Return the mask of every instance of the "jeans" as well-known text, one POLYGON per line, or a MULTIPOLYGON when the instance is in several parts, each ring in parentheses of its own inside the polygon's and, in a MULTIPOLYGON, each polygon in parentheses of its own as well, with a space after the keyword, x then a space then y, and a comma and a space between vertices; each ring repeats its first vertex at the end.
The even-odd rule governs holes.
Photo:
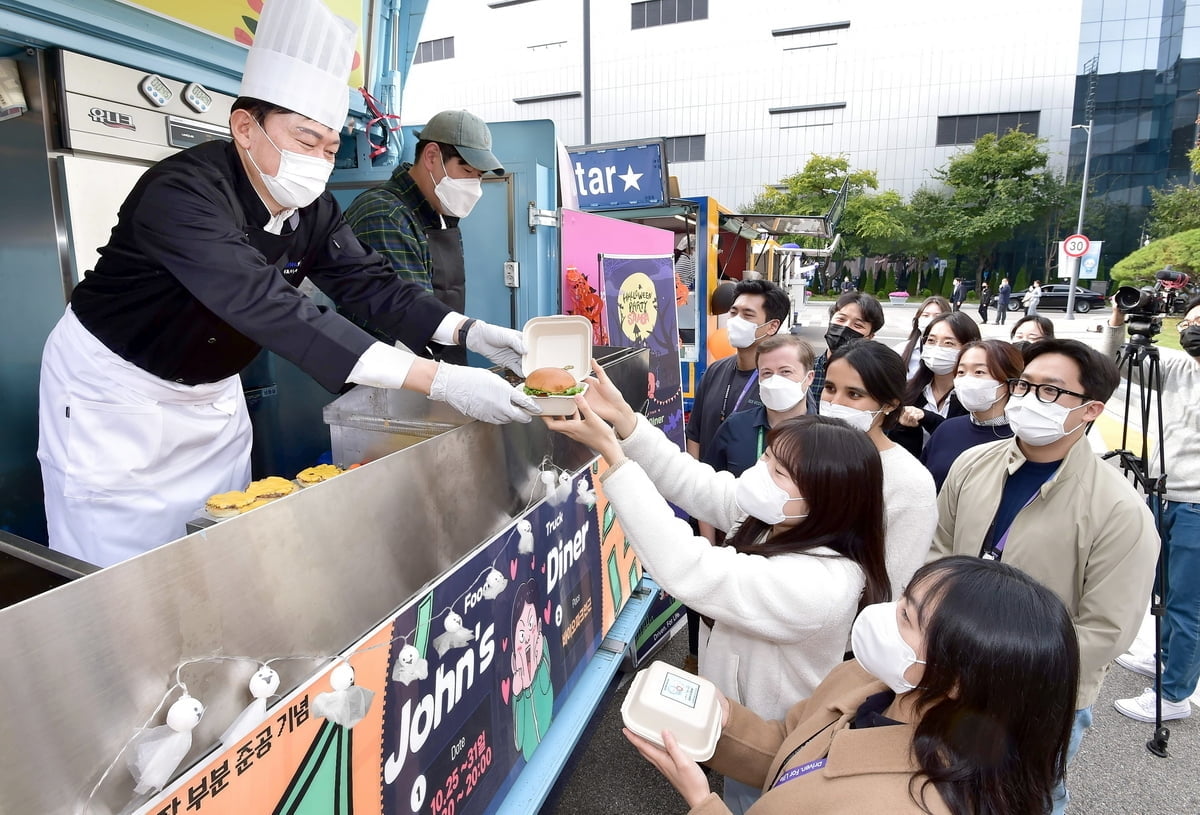
MULTIPOLYGON (((1092 726, 1093 718, 1091 706, 1076 711, 1070 737, 1067 755, 1067 763, 1068 767, 1079 751, 1084 732, 1092 726)), ((1056 786, 1052 796, 1052 815, 1063 815, 1071 798, 1067 790, 1064 777, 1056 786)))
POLYGON ((742 815, 764 794, 760 788, 747 785, 727 776, 724 780, 724 789, 723 802, 733 815, 742 815))
POLYGON ((1168 583, 1165 594, 1165 611, 1161 625, 1161 657, 1163 661, 1162 694, 1164 699, 1174 702, 1186 701, 1195 691, 1200 680, 1200 504, 1166 501, 1162 519, 1162 545, 1167 564, 1168 583))

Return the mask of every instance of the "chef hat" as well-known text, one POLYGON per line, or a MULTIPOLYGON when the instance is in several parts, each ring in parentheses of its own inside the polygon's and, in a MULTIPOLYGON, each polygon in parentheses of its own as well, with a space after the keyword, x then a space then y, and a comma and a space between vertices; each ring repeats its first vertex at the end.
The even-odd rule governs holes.
POLYGON ((356 45, 357 25, 336 15, 320 0, 267 0, 262 11, 253 44, 248 53, 239 95, 259 99, 299 113, 338 131, 344 126, 348 108, 348 81, 356 45))

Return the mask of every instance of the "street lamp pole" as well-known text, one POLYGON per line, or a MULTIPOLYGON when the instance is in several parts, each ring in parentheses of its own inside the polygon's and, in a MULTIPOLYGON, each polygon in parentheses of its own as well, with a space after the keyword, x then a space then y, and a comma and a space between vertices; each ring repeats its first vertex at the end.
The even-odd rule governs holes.
MULTIPOLYGON (((1082 179, 1082 183, 1076 234, 1083 234, 1083 226, 1086 208, 1089 176, 1092 133, 1094 121, 1090 119, 1086 125, 1074 125, 1071 129, 1084 129, 1087 135, 1082 179)), ((1076 292, 1083 257, 1073 258, 1067 304, 1067 319, 1073 321, 1076 292)))

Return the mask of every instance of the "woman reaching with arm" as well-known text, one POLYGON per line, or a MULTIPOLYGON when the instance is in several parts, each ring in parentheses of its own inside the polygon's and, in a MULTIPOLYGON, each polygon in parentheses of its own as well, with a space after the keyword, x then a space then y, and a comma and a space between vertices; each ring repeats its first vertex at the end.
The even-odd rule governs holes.
MULTIPOLYGON (((866 437, 839 421, 810 415, 787 420, 771 429, 762 458, 737 479, 692 459, 627 406, 599 369, 585 397, 577 397, 576 417, 545 419, 548 426, 598 451, 611 466, 601 477, 605 492, 640 560, 665 590, 713 621, 707 637, 701 636, 699 671, 729 696, 765 716, 781 716, 794 699, 808 694, 842 659, 854 617, 862 605, 890 596, 885 565, 881 468, 877 452, 866 437), (722 530, 737 526, 722 546, 712 546, 676 517, 667 500, 722 530), (601 416, 613 416, 616 434, 601 416)), ((758 792, 732 783, 727 791, 733 809, 749 805, 758 792)))

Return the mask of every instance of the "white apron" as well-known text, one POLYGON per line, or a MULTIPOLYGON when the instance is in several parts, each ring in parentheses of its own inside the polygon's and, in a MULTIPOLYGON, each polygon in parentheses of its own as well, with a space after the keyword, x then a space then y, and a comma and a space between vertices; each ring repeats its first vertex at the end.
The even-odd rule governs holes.
POLYGON ((111 565, 185 535, 186 522, 200 514, 208 495, 246 487, 250 479, 251 427, 239 377, 235 375, 215 383, 190 386, 161 379, 120 358, 85 329, 69 307, 47 340, 42 360, 39 399, 39 458, 42 468, 50 547, 99 566, 111 565))

